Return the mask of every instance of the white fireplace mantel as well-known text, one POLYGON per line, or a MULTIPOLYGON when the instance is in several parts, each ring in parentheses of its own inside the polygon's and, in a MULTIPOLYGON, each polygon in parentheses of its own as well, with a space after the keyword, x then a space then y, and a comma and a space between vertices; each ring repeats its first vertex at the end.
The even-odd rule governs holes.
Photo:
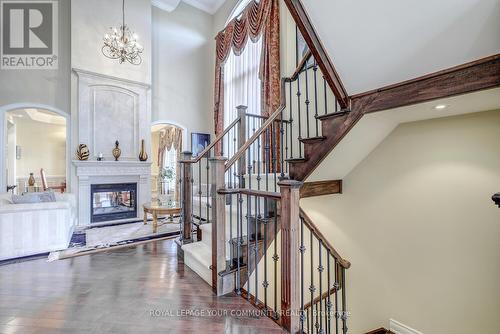
POLYGON ((78 180, 78 194, 79 202, 78 219, 80 227, 90 224, 91 218, 91 184, 137 183, 137 218, 140 219, 143 213, 141 208, 143 204, 150 201, 151 187, 150 181, 151 169, 151 162, 129 161, 84 161, 74 160, 73 164, 76 168, 76 173, 78 180))

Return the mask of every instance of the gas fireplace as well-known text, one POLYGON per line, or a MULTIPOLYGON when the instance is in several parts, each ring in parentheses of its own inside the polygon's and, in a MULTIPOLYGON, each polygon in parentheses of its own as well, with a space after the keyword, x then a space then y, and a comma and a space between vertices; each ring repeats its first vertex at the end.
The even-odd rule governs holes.
POLYGON ((95 223, 114 220, 133 218, 137 217, 137 183, 121 183, 119 184, 91 184, 91 196, 90 200, 91 204, 91 222, 95 223))

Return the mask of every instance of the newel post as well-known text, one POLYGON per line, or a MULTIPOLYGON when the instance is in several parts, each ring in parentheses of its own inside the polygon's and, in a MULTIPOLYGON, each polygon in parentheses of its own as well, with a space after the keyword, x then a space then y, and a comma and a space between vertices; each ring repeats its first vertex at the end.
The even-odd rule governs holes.
POLYGON ((282 280, 281 291, 281 309, 282 323, 283 327, 291 333, 297 333, 300 328, 300 279, 300 258, 299 254, 300 240, 300 212, 299 201, 300 197, 299 192, 302 182, 293 180, 283 180, 278 183, 281 194, 281 199, 280 203, 281 209, 281 275, 282 280))
POLYGON ((188 161, 192 159, 192 152, 186 151, 182 153, 181 170, 182 176, 181 180, 182 208, 182 234, 181 239, 183 244, 192 242, 192 224, 193 223, 192 212, 192 164, 188 162, 182 162, 184 161, 188 161))
MULTIPOLYGON (((238 116, 240 120, 238 124, 238 150, 246 143, 246 136, 247 120, 246 116, 247 106, 240 105, 236 107, 238 116)), ((245 188, 244 180, 244 176, 246 173, 247 166, 246 163, 246 154, 242 154, 238 161, 238 168, 237 172, 239 177, 240 188, 245 188)))
POLYGON ((214 292, 218 295, 222 295, 233 290, 233 284, 229 288, 227 282, 217 274, 226 269, 226 260, 225 207, 225 195, 217 192, 220 189, 225 189, 225 163, 228 158, 222 157, 214 157, 210 158, 211 182, 211 203, 212 207, 211 211, 212 229, 212 268, 212 287, 214 292))

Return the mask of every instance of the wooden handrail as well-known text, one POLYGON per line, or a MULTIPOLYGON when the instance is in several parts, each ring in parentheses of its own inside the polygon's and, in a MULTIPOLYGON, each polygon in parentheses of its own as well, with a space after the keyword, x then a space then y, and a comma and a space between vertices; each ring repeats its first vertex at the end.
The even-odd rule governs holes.
POLYGON ((276 111, 267 118, 267 119, 261 126, 239 149, 233 156, 231 159, 226 162, 225 170, 228 171, 230 167, 244 155, 246 151, 269 126, 273 123, 286 107, 286 103, 285 88, 286 82, 290 79, 286 78, 281 78, 281 98, 280 105, 276 111))
POLYGON ((221 141, 224 136, 240 121, 240 117, 238 117, 220 134, 217 136, 215 140, 206 147, 203 151, 198 154, 196 158, 188 160, 179 160, 180 163, 195 163, 199 162, 202 158, 204 156, 220 141, 221 141))
POLYGON ((292 75, 289 79, 291 81, 292 81, 296 80, 302 71, 303 67, 305 66, 312 55, 311 51, 309 49, 297 66, 293 74, 292 75))
POLYGON ((318 36, 310 19, 300 0, 284 0, 285 3, 290 13, 301 33, 308 47, 318 64, 327 82, 337 99, 342 109, 350 108, 350 99, 345 88, 342 83, 340 77, 336 71, 334 66, 318 36))
MULTIPOLYGON (((249 117, 257 118, 262 119, 266 119, 270 118, 268 116, 253 114, 250 113, 246 113, 246 116, 249 117)), ((276 119, 275 122, 276 122, 291 123, 289 122, 291 121, 287 120, 276 119)))
POLYGON ((314 300, 313 298, 312 304, 310 301, 305 304, 304 305, 303 307, 304 311, 308 309, 313 305, 315 305, 326 298, 330 295, 331 295, 338 291, 337 290, 335 287, 331 287, 329 291, 325 291, 322 295, 317 297, 314 300))
POLYGON ((340 255, 319 230, 316 226, 304 211, 300 207, 300 216, 303 220, 305 224, 310 230, 316 238, 320 240, 327 249, 337 261, 340 266, 346 269, 350 268, 351 264, 350 262, 342 258, 340 255))
POLYGON ((242 188, 234 188, 230 189, 219 189, 217 192, 220 194, 236 194, 238 193, 252 196, 270 198, 277 199, 281 199, 281 194, 278 192, 272 192, 259 190, 255 190, 242 188))

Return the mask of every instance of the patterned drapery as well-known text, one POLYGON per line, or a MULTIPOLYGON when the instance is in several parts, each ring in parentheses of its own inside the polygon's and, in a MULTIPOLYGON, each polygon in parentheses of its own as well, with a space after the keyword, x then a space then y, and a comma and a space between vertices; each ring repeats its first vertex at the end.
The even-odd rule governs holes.
MULTIPOLYGON (((246 7, 240 16, 229 22, 225 29, 218 33, 216 37, 216 56, 214 106, 215 136, 223 131, 224 118, 224 64, 232 50, 236 55, 240 55, 249 38, 255 43, 262 35, 263 39, 259 74, 262 84, 262 106, 261 115, 268 116, 273 113, 280 105, 280 55, 279 16, 279 0, 260 0, 259 2, 253 1, 246 7)), ((217 145, 216 150, 218 155, 221 151, 221 145, 217 145)), ((276 143, 279 148, 279 135, 276 143)), ((280 161, 279 156, 276 161, 280 161)))
MULTIPOLYGON (((177 161, 180 159, 180 155, 182 148, 182 129, 178 127, 174 126, 167 126, 160 131, 159 130, 158 161, 158 166, 161 170, 164 166, 164 160, 165 152, 171 150, 172 148, 176 150, 177 157, 177 161)), ((179 187, 180 167, 177 162, 176 166, 175 194, 176 201, 180 200, 179 199, 179 192, 178 185, 179 187)))

